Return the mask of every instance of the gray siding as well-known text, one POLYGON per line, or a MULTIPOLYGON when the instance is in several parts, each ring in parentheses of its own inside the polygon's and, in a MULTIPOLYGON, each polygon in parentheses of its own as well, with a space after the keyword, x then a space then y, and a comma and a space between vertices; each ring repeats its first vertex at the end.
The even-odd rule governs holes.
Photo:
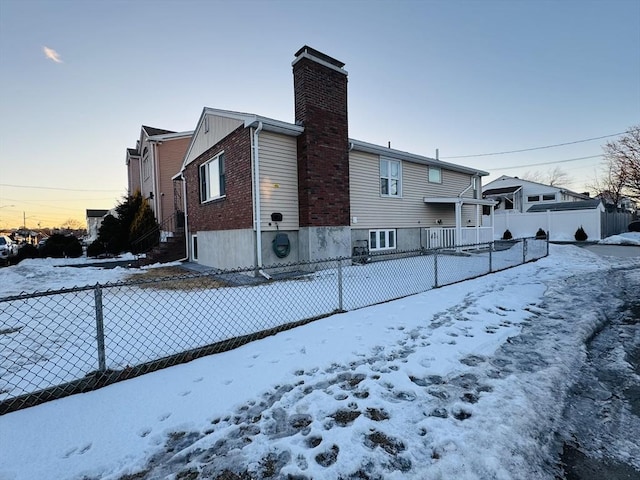
POLYGON ((263 231, 276 230, 276 225, 271 220, 271 213, 277 212, 283 214, 283 221, 278 224, 279 230, 299 230, 298 192, 297 155, 297 138, 263 131, 259 135, 259 142, 261 221, 263 231))
MULTIPOLYGON (((379 156, 352 150, 350 154, 351 220, 351 227, 359 229, 427 227, 437 225, 437 220, 441 220, 441 226, 455 226, 455 212, 453 204, 437 205, 428 205, 424 203, 424 197, 456 197, 471 184, 471 175, 442 169, 442 184, 428 183, 428 166, 406 161, 402 162, 402 198, 390 198, 381 196, 379 192, 379 156), (357 222, 353 221, 355 216, 357 222)), ((463 223, 469 218, 475 219, 475 209, 464 207, 463 214, 463 223)), ((473 198, 473 189, 469 189, 463 197, 473 198)))

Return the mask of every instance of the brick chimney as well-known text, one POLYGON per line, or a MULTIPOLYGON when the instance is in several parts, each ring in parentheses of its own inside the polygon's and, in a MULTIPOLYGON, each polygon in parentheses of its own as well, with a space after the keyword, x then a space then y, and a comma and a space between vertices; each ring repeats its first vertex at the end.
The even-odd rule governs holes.
POLYGON ((296 123, 304 127, 304 133, 298 137, 297 149, 299 204, 299 217, 300 227, 350 227, 349 162, 348 120, 347 111, 347 72, 343 69, 344 63, 305 45, 295 55, 293 66, 296 123))

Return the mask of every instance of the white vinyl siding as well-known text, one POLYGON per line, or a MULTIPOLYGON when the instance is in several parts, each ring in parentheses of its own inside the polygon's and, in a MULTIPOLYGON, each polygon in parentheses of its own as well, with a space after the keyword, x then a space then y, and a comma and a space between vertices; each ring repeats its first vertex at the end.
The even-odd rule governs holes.
POLYGON ((274 230, 299 230, 298 192, 297 155, 297 141, 295 137, 281 135, 270 132, 262 131, 259 135, 260 188, 261 218, 261 226, 263 231, 274 230), (271 213, 281 213, 284 219, 276 225, 271 219, 271 213))
POLYGON ((209 148, 213 146, 244 123, 240 120, 227 118, 214 115, 207 115, 206 126, 208 126, 208 131, 205 131, 205 121, 203 118, 202 128, 195 131, 188 155, 183 165, 188 165, 209 148))
POLYGON ((357 223, 352 223, 352 228, 363 228, 368 229, 429 227, 435 225, 436 220, 441 219, 443 225, 455 225, 454 205, 426 205, 423 197, 456 197, 467 188, 464 197, 473 197, 473 188, 468 188, 471 184, 472 175, 442 169, 442 184, 433 184, 428 182, 428 166, 409 162, 402 162, 402 198, 391 198, 380 196, 379 156, 357 151, 350 151, 350 184, 351 216, 357 218, 357 223))

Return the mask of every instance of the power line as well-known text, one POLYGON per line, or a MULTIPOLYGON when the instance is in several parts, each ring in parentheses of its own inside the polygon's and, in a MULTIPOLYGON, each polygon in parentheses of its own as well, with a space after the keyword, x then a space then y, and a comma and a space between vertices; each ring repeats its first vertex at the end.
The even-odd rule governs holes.
POLYGON ((538 163, 515 166, 503 167, 500 168, 486 169, 490 171, 503 170, 522 168, 540 166, 559 163, 563 163, 575 161, 596 158, 604 156, 602 155, 595 155, 591 156, 581 157, 576 158, 554 161, 542 162, 538 163))
POLYGON ((8 187, 21 188, 39 189, 50 190, 69 191, 78 192, 122 192, 122 189, 116 190, 110 190, 88 189, 76 189, 62 188, 48 187, 34 186, 22 185, 4 184, 0 184, 0 186, 8 187))
POLYGON ((499 155, 524 152, 545 149, 569 145, 587 142, 606 138, 621 135, 630 132, 619 132, 621 133, 612 134, 598 137, 594 137, 586 139, 563 143, 551 145, 535 147, 524 149, 480 154, 466 155, 457 156, 439 157, 445 159, 454 159, 486 156, 499 155))

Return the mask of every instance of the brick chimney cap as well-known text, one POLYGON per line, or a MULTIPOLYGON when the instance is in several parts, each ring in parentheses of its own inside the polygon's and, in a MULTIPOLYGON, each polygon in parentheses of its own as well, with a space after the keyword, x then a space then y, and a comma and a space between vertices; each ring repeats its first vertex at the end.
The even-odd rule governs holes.
POLYGON ((295 53, 296 59, 305 53, 310 56, 315 57, 334 66, 338 68, 343 68, 345 64, 342 62, 321 52, 306 45, 301 48, 295 53))

